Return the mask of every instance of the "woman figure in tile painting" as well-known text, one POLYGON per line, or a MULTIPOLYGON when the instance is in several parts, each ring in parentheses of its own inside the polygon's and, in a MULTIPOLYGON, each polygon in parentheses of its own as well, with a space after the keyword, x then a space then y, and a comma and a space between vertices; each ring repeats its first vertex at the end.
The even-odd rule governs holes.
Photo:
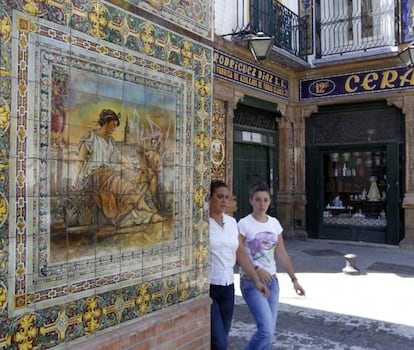
POLYGON ((241 266, 252 281, 253 287, 265 298, 270 294, 265 285, 261 282, 249 258, 240 242, 239 234, 236 221, 233 217, 225 214, 229 201, 229 190, 226 184, 219 180, 211 181, 209 203, 210 251, 210 296, 212 300, 211 309, 211 349, 216 350, 223 350, 227 349, 228 343, 228 336, 231 325, 234 307, 234 266, 237 262, 241 266))
POLYGON ((78 157, 78 170, 73 182, 73 189, 79 191, 86 191, 91 192, 96 203, 113 228, 119 228, 141 224, 155 223, 165 220, 157 211, 151 191, 151 183, 152 179, 149 175, 149 169, 152 159, 143 161, 142 157, 145 157, 145 153, 139 151, 137 156, 140 164, 138 168, 122 155, 112 135, 120 123, 120 115, 109 109, 104 109, 100 112, 97 128, 85 132, 80 139, 78 157))
POLYGON ((264 183, 259 183, 252 186, 249 196, 250 203, 253 209, 252 213, 241 219, 238 224, 239 230, 242 237, 241 241, 248 255, 253 263, 256 267, 256 271, 261 280, 265 283, 270 291, 270 298, 264 298, 262 294, 257 291, 252 282, 243 270, 240 271, 240 287, 244 298, 256 322, 257 329, 244 350, 271 350, 273 337, 275 332, 279 300, 279 284, 276 273, 276 269, 275 252, 279 262, 282 264, 292 281, 294 289, 298 295, 304 296, 305 292, 299 283, 295 275, 294 269, 285 247, 282 235, 282 228, 279 222, 276 218, 266 215, 270 204, 270 191, 268 185, 264 183))

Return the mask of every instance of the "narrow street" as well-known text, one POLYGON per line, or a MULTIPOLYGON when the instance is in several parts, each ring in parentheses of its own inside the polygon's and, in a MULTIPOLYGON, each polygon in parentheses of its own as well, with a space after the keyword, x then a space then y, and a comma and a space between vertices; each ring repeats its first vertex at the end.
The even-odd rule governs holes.
MULTIPOLYGON (((300 297, 295 294, 288 277, 282 270, 277 274, 281 288, 280 297, 280 306, 276 333, 273 344, 274 350, 412 350, 414 342, 414 252, 402 250, 395 246, 315 240, 285 242, 287 249, 295 267, 297 277, 307 293, 305 297, 300 297), (356 275, 345 274, 342 269, 347 265, 343 255, 350 253, 356 254, 356 268, 360 272, 356 275)), ((255 323, 241 295, 236 274, 236 305, 229 342, 229 350, 242 350, 255 330, 255 323)))
MULTIPOLYGON (((334 350, 413 350, 414 328, 406 326, 363 318, 303 308, 281 303, 278 320, 278 327, 272 349, 279 350, 318 350, 323 349, 334 350)), ((241 350, 255 330, 255 323, 241 297, 237 297, 238 301, 235 310, 234 320, 230 336, 230 343, 229 350, 241 350)))

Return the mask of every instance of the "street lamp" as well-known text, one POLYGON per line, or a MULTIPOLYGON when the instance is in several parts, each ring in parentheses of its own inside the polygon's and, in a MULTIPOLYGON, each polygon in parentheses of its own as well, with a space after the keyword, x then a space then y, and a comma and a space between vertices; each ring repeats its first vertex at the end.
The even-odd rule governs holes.
POLYGON ((262 32, 258 32, 256 35, 248 39, 248 46, 252 54, 256 61, 258 61, 265 60, 269 54, 273 46, 274 41, 274 37, 267 36, 262 32))
POLYGON ((398 54, 398 56, 403 63, 407 66, 410 67, 414 66, 414 42, 412 42, 403 50, 398 54))
POLYGON ((248 47, 256 61, 261 62, 259 61, 265 60, 268 56, 273 46, 274 42, 274 37, 267 36, 261 31, 256 33, 255 35, 250 32, 246 30, 242 30, 242 31, 221 35, 223 37, 232 35, 232 41, 243 42, 247 41, 248 47))

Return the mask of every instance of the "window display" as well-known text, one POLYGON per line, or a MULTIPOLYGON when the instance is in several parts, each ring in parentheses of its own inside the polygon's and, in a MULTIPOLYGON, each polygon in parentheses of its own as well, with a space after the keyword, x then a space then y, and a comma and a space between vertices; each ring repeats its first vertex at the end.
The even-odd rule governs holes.
POLYGON ((371 226, 383 227, 387 225, 386 200, 387 191, 386 160, 386 153, 384 149, 376 149, 374 150, 348 151, 327 153, 323 155, 324 175, 324 205, 323 222, 331 224, 346 225, 371 226))

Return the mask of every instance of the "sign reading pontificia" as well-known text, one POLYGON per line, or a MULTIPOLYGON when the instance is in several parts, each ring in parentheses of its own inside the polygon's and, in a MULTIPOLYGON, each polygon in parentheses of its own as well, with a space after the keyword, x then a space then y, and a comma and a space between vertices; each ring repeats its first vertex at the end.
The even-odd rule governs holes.
POLYGON ((370 71, 353 73, 345 75, 340 75, 308 79, 304 79, 300 81, 300 100, 306 100, 351 95, 372 93, 388 91, 405 89, 414 87, 414 69, 405 66, 375 71, 370 71))
POLYGON ((213 71, 215 76, 219 77, 244 86, 258 90, 262 92, 287 99, 289 96, 289 83, 288 79, 276 75, 269 71, 243 61, 222 52, 215 50, 213 59, 214 67, 213 71))

